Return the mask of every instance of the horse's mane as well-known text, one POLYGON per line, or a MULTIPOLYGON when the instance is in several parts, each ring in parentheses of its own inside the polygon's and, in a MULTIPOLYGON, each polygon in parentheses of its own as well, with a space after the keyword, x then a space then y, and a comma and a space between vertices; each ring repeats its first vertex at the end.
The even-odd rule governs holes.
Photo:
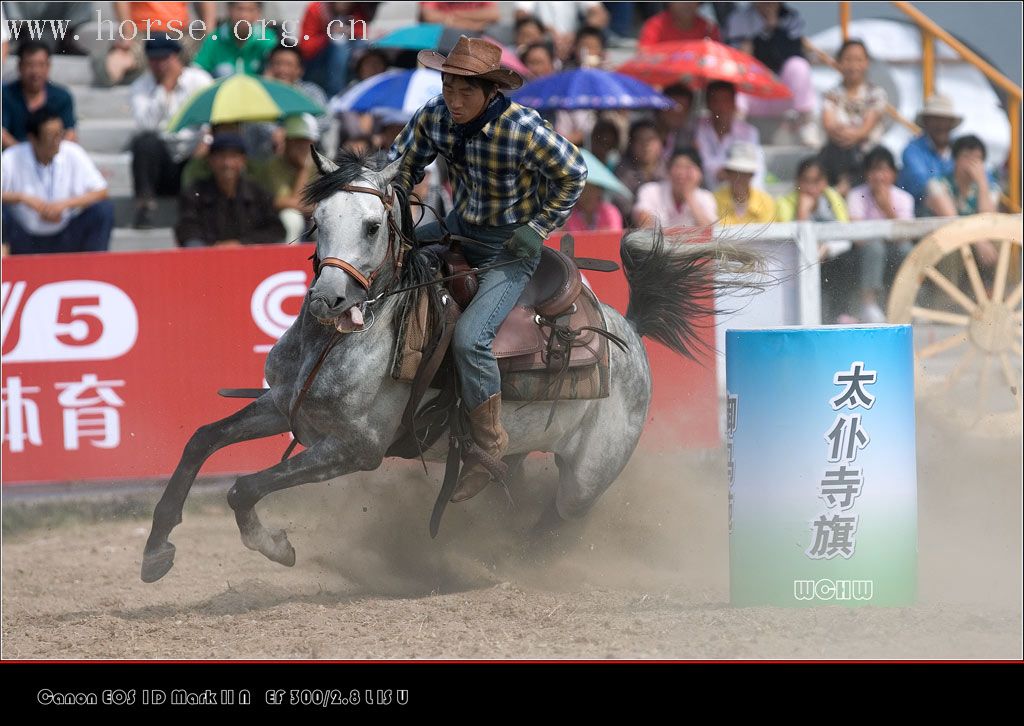
POLYGON ((328 174, 323 175, 308 183, 303 191, 303 201, 308 204, 313 205, 325 200, 336 192, 339 187, 352 183, 363 177, 367 171, 376 172, 384 168, 387 163, 386 154, 382 151, 372 151, 361 154, 347 149, 341 149, 333 161, 338 165, 338 169, 328 174))

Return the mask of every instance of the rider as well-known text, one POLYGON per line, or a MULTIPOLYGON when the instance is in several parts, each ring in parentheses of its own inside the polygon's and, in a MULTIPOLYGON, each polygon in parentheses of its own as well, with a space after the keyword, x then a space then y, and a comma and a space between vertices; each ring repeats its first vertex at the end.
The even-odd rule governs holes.
MULTIPOLYGON (((566 220, 582 192, 587 175, 586 165, 577 147, 558 134, 535 111, 508 100, 500 90, 515 90, 524 83, 520 74, 500 66, 501 48, 484 40, 462 36, 447 57, 431 51, 420 51, 418 62, 442 73, 442 93, 418 110, 390 149, 390 159, 404 158, 395 183, 409 190, 424 177, 424 169, 440 153, 447 163, 454 190, 454 208, 444 221, 450 233, 476 240, 475 244, 463 243, 462 251, 471 266, 480 267, 513 260, 519 261, 479 273, 479 290, 457 323, 452 342, 464 402, 469 412, 474 442, 498 461, 507 449, 508 437, 501 423, 501 385, 499 369, 491 347, 496 334, 538 266, 543 240, 566 220)), ((478 494, 491 480, 490 474, 480 463, 471 459, 464 468, 451 501, 462 501, 478 494)), ((422 241, 441 239, 441 226, 436 222, 417 228, 417 238, 422 241)))

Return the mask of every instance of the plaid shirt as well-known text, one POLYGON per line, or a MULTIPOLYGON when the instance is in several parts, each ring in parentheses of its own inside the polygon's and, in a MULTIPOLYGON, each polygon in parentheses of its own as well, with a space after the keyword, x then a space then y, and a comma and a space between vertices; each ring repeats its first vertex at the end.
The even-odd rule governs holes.
POLYGON ((483 127, 480 133, 466 144, 464 159, 460 164, 453 161, 454 123, 441 96, 437 96, 419 109, 396 140, 390 151, 390 159, 405 158, 395 183, 410 189, 424 177, 424 169, 440 153, 447 163, 454 190, 454 207, 466 222, 482 226, 527 224, 544 238, 565 223, 582 192, 587 176, 586 165, 577 147, 556 133, 535 111, 513 102, 503 114, 483 127))

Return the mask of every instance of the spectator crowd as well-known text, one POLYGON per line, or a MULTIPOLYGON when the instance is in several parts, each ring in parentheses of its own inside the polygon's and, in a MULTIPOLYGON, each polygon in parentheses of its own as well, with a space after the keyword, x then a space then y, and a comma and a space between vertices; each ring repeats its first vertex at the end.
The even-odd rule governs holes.
MULTIPOLYGON (((564 228, 573 232, 659 225, 670 228, 765 224, 778 221, 845 221, 964 215, 997 210, 1000 191, 986 165, 986 147, 975 135, 954 136, 962 118, 951 99, 940 95, 927 98, 916 120, 922 130, 897 157, 879 143, 890 121, 886 91, 870 81, 871 58, 864 41, 847 39, 834 57, 841 81, 819 99, 812 85, 798 5, 776 2, 742 4, 727 2, 608 3, 584 2, 515 2, 514 26, 503 26, 496 2, 418 2, 418 21, 504 41, 534 79, 577 68, 608 68, 608 47, 636 43, 639 52, 661 43, 711 39, 748 53, 772 70, 791 93, 784 101, 749 97, 728 81, 713 81, 698 89, 678 81, 659 89, 674 105, 662 111, 546 111, 542 114, 560 134, 587 151, 622 183, 614 190, 590 183, 564 228), (807 155, 796 168, 794 189, 772 196, 759 126, 761 119, 774 119, 775 138, 806 147, 807 155)), ((310 2, 305 6, 296 44, 286 43, 272 25, 244 40, 230 32, 238 23, 257 24, 265 12, 262 2, 113 3, 117 19, 153 28, 151 39, 117 40, 90 59, 96 86, 128 85, 135 130, 124 146, 130 151, 134 204, 132 227, 153 228, 160 197, 177 198, 176 243, 183 247, 228 246, 304 240, 312 213, 300 191, 316 174, 308 151, 311 144, 330 154, 342 148, 363 152, 389 148, 412 114, 396 109, 318 115, 297 114, 272 122, 204 124, 171 130, 174 119, 189 100, 222 78, 242 73, 286 84, 326 109, 330 99, 404 61, 402 52, 379 48, 346 32, 360 22, 371 39, 379 2, 310 2), (198 19, 218 30, 199 43, 187 35, 179 40, 165 30, 198 19)), ((4 252, 10 254, 106 250, 115 221, 105 178, 79 143, 73 93, 50 80, 53 54, 87 52, 68 44, 23 39, 17 47, 17 77, 3 84, 2 185, 4 252)), ((877 241, 823 244, 820 253, 824 278, 845 281, 846 290, 825 305, 829 318, 880 322, 887 274, 908 253, 910 245, 877 241)), ((436 162, 416 191, 444 212, 452 204, 444 162, 436 162)), ((981 247, 979 261, 984 268, 995 265, 995 251, 981 247)))

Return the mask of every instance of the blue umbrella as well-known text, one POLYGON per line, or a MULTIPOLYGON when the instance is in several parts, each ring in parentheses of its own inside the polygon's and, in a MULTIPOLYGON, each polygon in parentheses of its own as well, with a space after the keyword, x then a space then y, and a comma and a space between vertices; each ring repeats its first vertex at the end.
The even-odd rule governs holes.
POLYGON ((613 109, 640 109, 645 108, 666 109, 673 106, 674 102, 643 82, 615 72, 587 68, 562 72, 533 81, 510 95, 519 104, 540 110, 613 109))
POLYGON ((442 92, 441 72, 429 69, 393 70, 370 77, 331 99, 329 109, 332 114, 349 111, 370 112, 384 108, 398 109, 411 113, 417 110, 428 101, 442 92))

